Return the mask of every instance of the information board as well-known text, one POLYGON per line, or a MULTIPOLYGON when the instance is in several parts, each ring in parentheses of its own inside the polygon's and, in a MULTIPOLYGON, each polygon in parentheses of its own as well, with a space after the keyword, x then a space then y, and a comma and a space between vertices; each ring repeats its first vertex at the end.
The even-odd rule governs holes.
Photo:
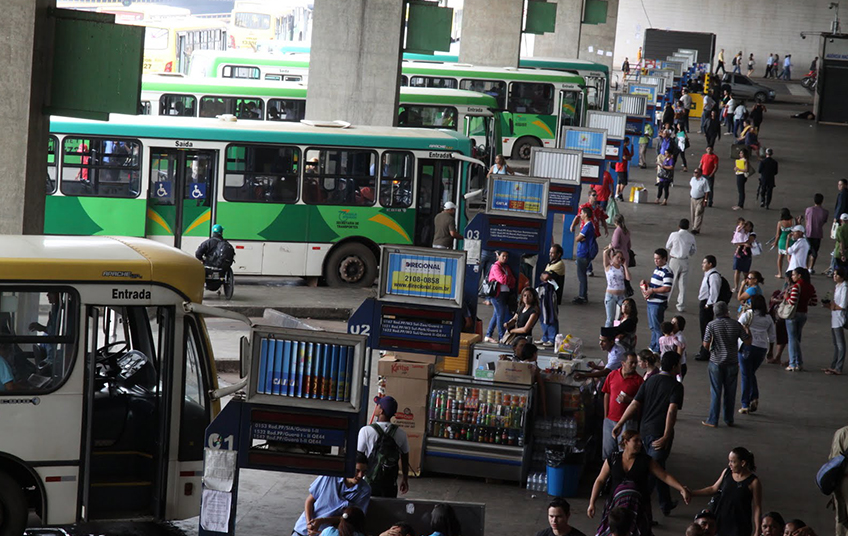
POLYGON ((464 251, 428 248, 385 246, 381 247, 380 278, 378 289, 379 300, 439 306, 460 307, 462 300, 466 255, 464 251))
POLYGON ((576 214, 580 199, 581 191, 581 186, 556 181, 552 181, 550 186, 549 205, 549 211, 568 214, 576 214))
POLYGON ((654 103, 657 101, 658 91, 658 87, 654 85, 635 83, 631 83, 628 87, 628 93, 631 94, 648 96, 649 102, 654 103))
POLYGON ((489 179, 488 188, 489 193, 486 211, 487 214, 496 214, 529 218, 547 218, 547 201, 548 180, 544 178, 523 176, 497 175, 491 175, 489 179))
POLYGON ((605 129, 596 129, 566 126, 562 130, 562 135, 561 148, 582 151, 584 158, 590 157, 605 158, 605 149, 607 142, 607 133, 605 129))

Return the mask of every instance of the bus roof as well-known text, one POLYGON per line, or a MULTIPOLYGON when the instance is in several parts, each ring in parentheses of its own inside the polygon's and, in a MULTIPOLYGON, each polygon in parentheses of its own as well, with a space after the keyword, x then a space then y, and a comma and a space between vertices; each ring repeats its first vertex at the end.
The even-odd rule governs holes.
POLYGON ((579 59, 571 59, 547 57, 529 57, 518 60, 521 67, 529 67, 553 70, 565 69, 568 70, 588 70, 609 73, 609 68, 605 64, 579 59))
POLYGON ((565 73, 558 71, 505 67, 489 67, 455 63, 424 62, 403 60, 401 69, 403 74, 437 75, 482 78, 492 78, 510 80, 516 80, 539 81, 557 83, 569 83, 581 85, 585 83, 584 79, 580 76, 565 73))
MULTIPOLYGON (((171 92, 187 92, 211 95, 237 95, 271 97, 305 98, 307 93, 307 85, 299 82, 282 82, 258 80, 188 77, 164 74, 145 74, 142 79, 142 90, 166 93, 171 92)), ((400 87, 400 103, 443 104, 478 106, 497 109, 497 102, 492 96, 472 91, 454 89, 434 88, 400 87)))
POLYGON ((192 62, 195 58, 211 60, 217 69, 218 64, 229 62, 233 62, 237 64, 258 65, 272 65, 270 66, 283 65, 289 67, 294 67, 309 68, 309 54, 296 54, 292 53, 278 54, 252 53, 244 50, 235 49, 226 51, 212 50, 197 50, 192 52, 192 62))
POLYGON ((212 118, 136 116, 113 114, 108 122, 75 119, 55 116, 51 118, 50 133, 100 136, 133 137, 149 137, 168 140, 191 140, 258 143, 286 143, 306 145, 315 144, 366 147, 393 148, 412 150, 455 150, 465 155, 471 155, 471 141, 455 131, 445 130, 364 126, 351 126, 347 128, 336 128, 298 123, 254 121, 249 120, 227 121, 212 118))
POLYGON ((188 253, 150 240, 139 238, 100 236, 90 237, 46 236, 24 235, 20 236, 2 235, 0 239, 0 247, 4 279, 16 281, 60 282, 104 282, 113 284, 147 282, 168 286, 195 303, 202 302, 205 273, 202 264, 188 253))

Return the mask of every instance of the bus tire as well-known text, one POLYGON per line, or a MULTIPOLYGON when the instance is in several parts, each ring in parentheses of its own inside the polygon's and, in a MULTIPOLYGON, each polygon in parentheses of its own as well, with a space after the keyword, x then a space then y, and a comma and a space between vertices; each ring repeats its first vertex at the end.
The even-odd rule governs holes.
POLYGON ((513 146, 512 154, 512 158, 520 160, 529 160, 531 153, 533 147, 541 147, 542 143, 534 137, 527 136, 518 139, 513 146))
POLYGON ((25 529, 28 515, 28 508, 24 492, 19 483, 14 479, 4 472, 0 472, 0 536, 18 536, 22 535, 25 529))
POLYGON ((350 242, 337 247, 328 258, 325 270, 327 284, 332 287, 370 287, 373 283, 377 276, 377 261, 372 251, 362 243, 350 242))

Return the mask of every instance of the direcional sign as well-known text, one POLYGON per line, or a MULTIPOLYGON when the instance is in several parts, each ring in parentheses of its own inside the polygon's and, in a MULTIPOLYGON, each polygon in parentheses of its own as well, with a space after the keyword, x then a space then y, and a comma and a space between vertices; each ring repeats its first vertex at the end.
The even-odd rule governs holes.
POLYGON ((380 300, 454 307, 459 307, 461 303, 466 253, 464 251, 444 250, 425 248, 397 247, 384 247, 381 256, 381 274, 379 290, 380 300))

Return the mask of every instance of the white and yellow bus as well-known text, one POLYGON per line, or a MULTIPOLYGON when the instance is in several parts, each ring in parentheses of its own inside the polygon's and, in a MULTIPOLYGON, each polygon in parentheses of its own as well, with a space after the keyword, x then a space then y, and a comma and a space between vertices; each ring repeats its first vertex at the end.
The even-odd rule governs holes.
POLYGON ((202 313, 238 319, 239 315, 202 306, 204 267, 190 254, 143 238, 34 236, 1 236, 0 259, 3 275, 0 285, 0 427, 3 431, 0 452, 0 533, 21 535, 31 509, 46 526, 106 519, 182 519, 199 514, 205 428, 220 410, 218 398, 234 389, 218 390, 215 363, 202 313))
POLYGON ((278 41, 310 42, 311 36, 311 1, 301 0, 235 0, 229 30, 230 37, 229 48, 257 50, 257 44, 278 41))
POLYGON ((187 73, 189 68, 189 60, 193 52, 204 50, 221 52, 227 48, 227 31, 225 21, 218 19, 187 17, 170 20, 145 20, 130 23, 145 26, 143 73, 187 73))

